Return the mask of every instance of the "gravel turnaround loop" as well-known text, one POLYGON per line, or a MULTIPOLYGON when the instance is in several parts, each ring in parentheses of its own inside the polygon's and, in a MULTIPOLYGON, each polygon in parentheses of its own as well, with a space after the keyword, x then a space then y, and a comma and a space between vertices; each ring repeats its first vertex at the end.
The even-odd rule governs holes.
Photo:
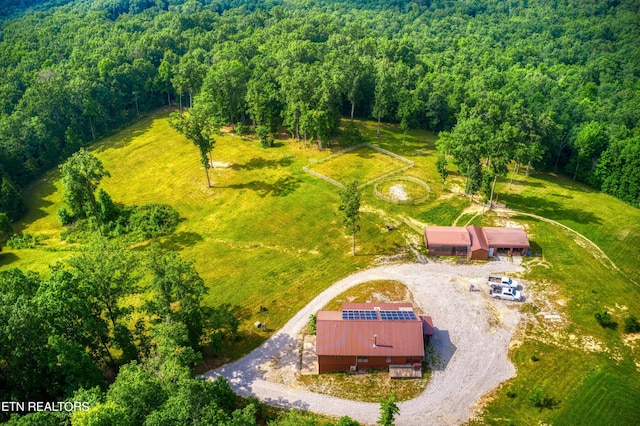
POLYGON ((295 383, 293 376, 298 366, 301 329, 306 325, 309 315, 315 313, 341 293, 354 285, 373 280, 397 280, 405 284, 413 294, 415 303, 427 315, 432 316, 435 332, 430 344, 436 353, 432 362, 433 375, 425 391, 415 399, 398 403, 400 412, 396 419, 396 425, 452 425, 467 421, 474 416, 476 405, 481 397, 515 374, 515 369, 508 357, 509 341, 520 319, 519 303, 492 299, 488 295, 487 276, 523 270, 516 261, 493 261, 477 265, 458 265, 440 262, 383 266, 357 272, 337 282, 319 295, 300 311, 280 330, 248 355, 236 361, 206 373, 204 377, 212 380, 219 376, 227 378, 232 388, 242 396, 254 396, 266 403, 279 407, 300 409, 338 417, 346 415, 364 424, 374 424, 379 416, 379 404, 346 400, 305 390, 295 383), (289 373, 289 380, 271 380, 271 370, 282 364, 289 373), (471 284, 479 291, 470 291, 471 284))

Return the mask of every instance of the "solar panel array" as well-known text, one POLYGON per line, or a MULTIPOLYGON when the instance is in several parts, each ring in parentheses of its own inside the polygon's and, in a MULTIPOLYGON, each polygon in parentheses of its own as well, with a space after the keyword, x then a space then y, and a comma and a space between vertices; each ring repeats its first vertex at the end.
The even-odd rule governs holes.
POLYGON ((381 320, 391 321, 402 320, 416 320, 417 318, 413 311, 383 310, 378 311, 374 310, 342 310, 342 320, 378 320, 378 312, 381 320))
POLYGON ((394 311, 386 310, 380 310, 380 316, 382 320, 416 320, 416 317, 413 311, 406 311, 392 310, 394 311))
POLYGON ((377 320, 376 311, 372 310, 342 310, 342 319, 353 320, 377 320))

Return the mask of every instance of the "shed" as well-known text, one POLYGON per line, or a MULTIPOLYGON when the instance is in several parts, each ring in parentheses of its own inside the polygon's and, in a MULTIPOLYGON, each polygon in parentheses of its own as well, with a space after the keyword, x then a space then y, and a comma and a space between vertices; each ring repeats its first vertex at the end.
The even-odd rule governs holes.
POLYGON ((482 227, 472 225, 465 227, 426 226, 424 232, 425 244, 430 255, 455 256, 465 257, 476 260, 485 260, 500 253, 512 255, 521 255, 526 254, 530 247, 529 241, 526 232, 520 228, 482 227))

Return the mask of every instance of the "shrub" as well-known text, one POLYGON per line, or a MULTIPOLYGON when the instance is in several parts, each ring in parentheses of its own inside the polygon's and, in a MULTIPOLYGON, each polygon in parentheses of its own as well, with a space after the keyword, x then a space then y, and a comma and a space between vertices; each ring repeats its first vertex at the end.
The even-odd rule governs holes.
POLYGON ((57 215, 58 221, 62 224, 60 225, 66 226, 74 222, 75 218, 71 212, 70 212, 65 208, 59 208, 57 211, 57 215))
POLYGON ((515 392, 511 391, 507 391, 506 394, 507 397, 512 399, 516 397, 518 395, 515 392))
POLYGON ((130 213, 128 222, 129 228, 129 232, 135 236, 139 241, 170 234, 176 229, 179 219, 179 213, 169 205, 159 204, 149 204, 140 207, 136 206, 132 207, 130 213))
POLYGON ((264 148, 273 147, 274 145, 274 139, 269 134, 267 127, 263 126, 258 126, 256 129, 256 134, 258 137, 260 141, 261 146, 264 148))
POLYGON ((25 249, 34 248, 38 243, 39 237, 26 233, 19 234, 13 234, 7 242, 7 247, 14 249, 25 249))
POLYGON ((317 315, 313 314, 311 314, 310 316, 309 314, 308 333, 310 335, 316 335, 316 333, 317 315))
POLYGON ((238 135, 244 135, 248 133, 248 129, 246 125, 242 122, 238 122, 235 127, 234 132, 238 135))
POLYGON ((342 133, 342 140, 343 144, 347 146, 351 146, 359 144, 365 141, 360 131, 357 127, 353 122, 349 122, 345 127, 342 133))
POLYGON ((624 332, 627 333, 633 333, 640 332, 640 323, 635 316, 631 315, 629 317, 625 318, 624 323, 624 332))
POLYGON ((597 322, 604 328, 609 328, 614 329, 617 327, 617 323, 613 321, 610 314, 606 311, 605 311, 601 313, 597 312, 594 316, 597 322))
POLYGON ((544 395, 544 391, 539 387, 535 387, 531 392, 528 398, 534 407, 542 409, 544 408, 551 409, 560 403, 553 398, 544 395))
POLYGON ((530 357, 530 358, 532 362, 536 362, 540 360, 539 359, 535 354, 530 357))
POLYGON ((100 188, 97 195, 97 199, 100 211, 100 218, 103 223, 110 223, 114 221, 118 218, 120 212, 119 211, 112 199, 106 191, 102 188, 100 188))

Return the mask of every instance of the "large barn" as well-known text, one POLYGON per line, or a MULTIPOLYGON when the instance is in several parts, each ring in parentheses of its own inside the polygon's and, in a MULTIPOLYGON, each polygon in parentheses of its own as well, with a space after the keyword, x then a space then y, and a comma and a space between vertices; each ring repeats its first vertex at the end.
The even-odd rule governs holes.
POLYGON ((434 334, 431 318, 418 316, 410 303, 343 303, 341 311, 319 311, 317 315, 316 330, 316 353, 318 357, 319 373, 376 369, 387 369, 399 371, 398 375, 404 375, 403 371, 409 371, 409 377, 420 377, 425 343, 434 334))
POLYGON ((515 228, 480 227, 473 225, 465 227, 455 227, 433 226, 425 227, 424 236, 428 253, 432 255, 461 256, 476 260, 485 260, 498 254, 521 255, 528 253, 530 246, 527 234, 523 229, 515 228))

